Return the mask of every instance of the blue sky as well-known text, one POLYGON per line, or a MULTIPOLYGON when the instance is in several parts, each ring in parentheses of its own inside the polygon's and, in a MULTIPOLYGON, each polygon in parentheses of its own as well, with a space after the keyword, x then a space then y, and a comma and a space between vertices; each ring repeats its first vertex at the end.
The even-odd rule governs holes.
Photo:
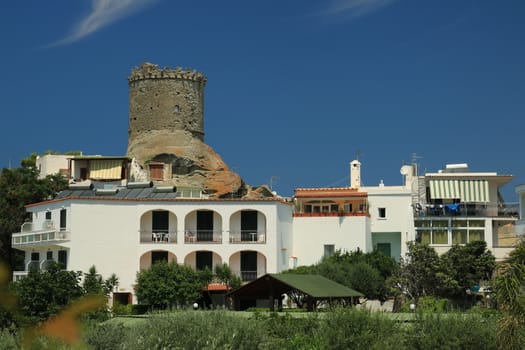
POLYGON ((525 166, 522 143, 525 118, 525 2, 521 0, 425 0, 271 0, 259 1, 225 0, 182 1, 174 0, 30 0, 0 2, 1 83, 0 90, 2 121, 0 136, 0 167, 18 166, 20 159, 33 152, 82 150, 86 154, 124 155, 127 147, 128 109, 127 78, 132 68, 146 61, 165 67, 190 67, 206 74, 208 81, 205 92, 205 141, 250 185, 269 184, 282 195, 290 196, 297 187, 345 186, 349 184, 349 162, 358 156, 362 164, 362 182, 366 185, 401 184, 400 167, 416 154, 421 171, 436 171, 451 163, 468 163, 472 171, 494 171, 516 177, 503 191, 506 201, 517 202, 514 186, 525 182, 525 166))

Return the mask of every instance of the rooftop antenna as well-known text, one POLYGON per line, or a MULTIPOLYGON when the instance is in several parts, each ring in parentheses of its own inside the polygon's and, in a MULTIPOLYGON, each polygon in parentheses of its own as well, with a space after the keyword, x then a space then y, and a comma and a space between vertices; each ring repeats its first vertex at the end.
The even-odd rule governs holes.
POLYGON ((413 154, 412 152, 412 163, 415 167, 415 175, 418 176, 418 168, 417 159, 419 159, 423 157, 419 156, 414 152, 413 154))
POLYGON ((357 161, 358 160, 359 162, 359 159, 362 154, 360 151, 361 150, 357 150, 355 156, 357 161))
POLYGON ((273 191, 273 180, 276 179, 276 180, 280 178, 277 176, 271 176, 270 179, 270 191, 273 191))

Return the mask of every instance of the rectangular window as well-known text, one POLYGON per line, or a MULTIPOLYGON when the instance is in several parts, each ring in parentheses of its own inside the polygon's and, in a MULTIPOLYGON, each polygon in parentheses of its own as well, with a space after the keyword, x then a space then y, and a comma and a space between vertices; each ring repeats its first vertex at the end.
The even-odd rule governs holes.
POLYGON ((377 243, 377 245, 376 249, 383 254, 388 257, 391 257, 391 244, 389 243, 377 243))
POLYGON ((213 241, 213 228, 214 224, 213 217, 213 211, 203 210, 199 210, 197 213, 197 242, 206 241, 213 241))
POLYGON ((47 251, 46 254, 46 260, 52 260, 53 258, 53 252, 51 251, 47 251))
POLYGON ((378 208, 378 214, 379 218, 386 218, 386 208, 378 208))
POLYGON ((455 229, 457 230, 452 230, 452 244, 466 244, 467 242, 467 230, 459 230, 455 229))
POLYGON ((31 262, 30 262, 28 267, 28 271, 33 270, 38 270, 40 269, 40 265, 39 260, 40 260, 40 256, 39 252, 32 252, 31 255, 31 262))
POLYGON ((484 239, 484 230, 469 230, 469 242, 478 241, 483 241, 484 239))
POLYGON ((58 252, 58 262, 61 268, 63 269, 67 269, 67 259, 68 261, 67 255, 67 251, 65 250, 61 250, 59 251, 58 252))
POLYGON ((159 164, 151 164, 150 162, 149 166, 150 172, 150 179, 153 180, 164 180, 164 165, 163 163, 159 164))
POLYGON ((431 238, 430 240, 431 235, 430 231, 419 231, 420 238, 420 242, 423 244, 430 244, 431 242, 431 238))
POLYGON ((212 261, 213 261, 212 252, 210 251, 197 251, 196 254, 196 269, 200 271, 204 270, 207 268, 211 271, 213 270, 212 261))
POLYGON ((51 220, 51 215, 52 215, 51 211, 46 211, 45 215, 45 219, 47 220, 51 220))
POLYGON ((66 231, 67 223, 67 210, 65 209, 61 209, 60 212, 60 231, 66 231))
POLYGON ((432 235, 433 240, 432 241, 433 244, 448 244, 448 230, 433 230, 432 235))
POLYGON ((332 244, 325 244, 324 247, 324 256, 327 257, 332 256, 335 252, 335 246, 332 244))
POLYGON ((156 263, 164 262, 168 262, 168 252, 164 251, 153 251, 151 254, 151 264, 153 265, 156 263))
POLYGON ((251 251, 241 251, 240 263, 241 267, 241 279, 244 281, 252 281, 257 279, 257 252, 251 251))
POLYGON ((256 234, 257 236, 258 220, 258 215, 257 211, 247 210, 243 210, 245 211, 241 211, 241 241, 256 241, 257 239, 256 234))

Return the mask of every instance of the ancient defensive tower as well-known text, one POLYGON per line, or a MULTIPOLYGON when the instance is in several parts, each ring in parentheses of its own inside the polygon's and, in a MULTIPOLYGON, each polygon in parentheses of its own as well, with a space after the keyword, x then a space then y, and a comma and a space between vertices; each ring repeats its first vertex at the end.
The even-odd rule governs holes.
POLYGON ((203 74, 194 70, 177 67, 176 69, 165 68, 161 69, 157 64, 143 63, 140 67, 133 69, 128 79, 129 89, 129 120, 128 153, 134 148, 135 144, 145 137, 155 137, 156 133, 170 133, 174 135, 179 132, 191 133, 192 137, 204 141, 204 89, 207 79, 203 74))

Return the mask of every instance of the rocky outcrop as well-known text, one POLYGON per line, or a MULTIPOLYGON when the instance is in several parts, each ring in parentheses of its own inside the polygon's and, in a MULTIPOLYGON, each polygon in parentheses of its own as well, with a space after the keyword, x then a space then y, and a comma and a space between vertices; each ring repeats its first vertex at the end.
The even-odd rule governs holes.
POLYGON ((238 197, 257 198, 272 196, 271 192, 259 189, 255 190, 245 183, 239 175, 231 171, 221 158, 211 147, 204 143, 204 87, 207 80, 203 74, 190 69, 176 69, 162 68, 150 63, 143 63, 140 68, 133 69, 128 81, 130 89, 130 118, 127 156, 134 159, 131 176, 133 180, 152 180, 169 186, 200 188, 212 198, 238 197))

